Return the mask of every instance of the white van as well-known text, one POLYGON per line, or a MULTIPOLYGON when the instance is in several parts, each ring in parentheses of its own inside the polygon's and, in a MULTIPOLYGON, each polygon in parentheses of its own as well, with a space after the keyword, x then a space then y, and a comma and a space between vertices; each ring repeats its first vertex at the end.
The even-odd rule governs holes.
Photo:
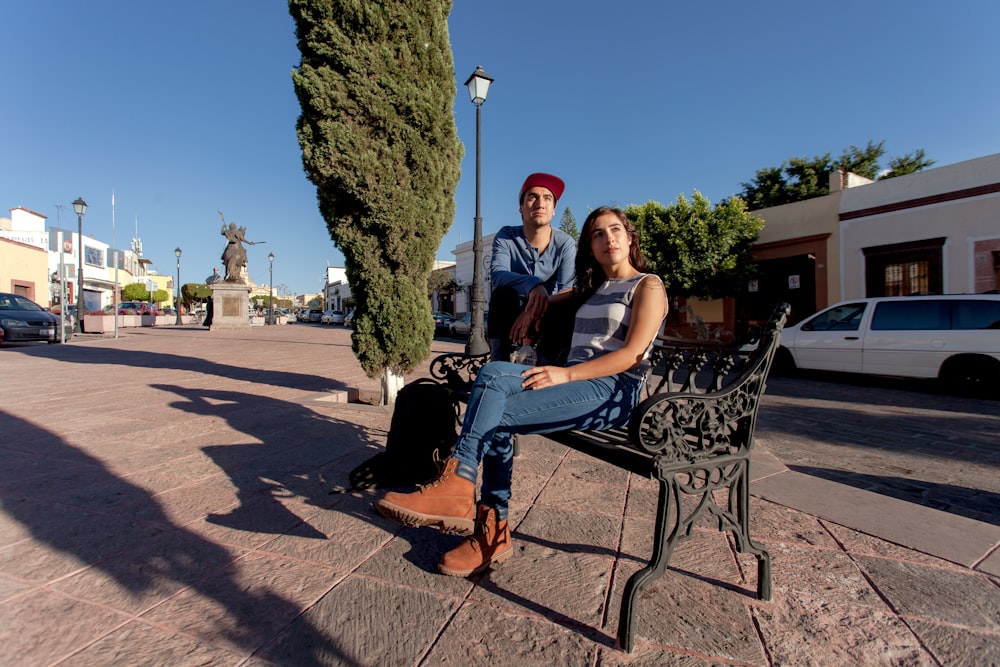
POLYGON ((937 378, 962 390, 997 389, 1000 385, 1000 294, 949 295, 867 298, 842 301, 782 331, 780 348, 775 359, 775 369, 779 372, 799 368, 915 378, 937 378))

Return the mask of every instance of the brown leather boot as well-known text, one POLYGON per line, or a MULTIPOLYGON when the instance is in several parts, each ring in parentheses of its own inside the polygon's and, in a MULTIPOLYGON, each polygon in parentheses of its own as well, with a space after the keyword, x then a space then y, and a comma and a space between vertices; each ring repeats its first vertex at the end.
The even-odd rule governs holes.
POLYGON ((474 534, 468 537, 459 546, 444 554, 438 568, 445 575, 465 577, 483 572, 493 563, 502 563, 514 554, 507 519, 498 521, 496 509, 480 505, 478 508, 474 534))
POLYGON ((389 492, 375 504, 377 511, 384 516, 404 525, 417 527, 428 526, 449 534, 467 535, 473 532, 475 511, 475 484, 457 475, 458 458, 449 458, 441 475, 436 480, 412 493, 389 492))

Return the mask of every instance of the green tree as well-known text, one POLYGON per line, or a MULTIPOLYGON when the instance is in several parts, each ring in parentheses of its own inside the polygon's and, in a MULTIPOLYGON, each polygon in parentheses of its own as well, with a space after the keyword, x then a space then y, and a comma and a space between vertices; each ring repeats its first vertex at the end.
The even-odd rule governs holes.
POLYGON ((753 275, 752 247, 764 225, 763 219, 749 213, 745 202, 736 196, 714 206, 696 190, 691 201, 682 195, 668 207, 656 202, 627 207, 626 215, 639 227, 643 250, 651 264, 651 269, 663 278, 668 291, 672 295, 710 299, 738 295, 746 280, 753 275))
POLYGON ((184 303, 189 304, 193 302, 204 302, 211 298, 212 292, 211 288, 207 284, 201 283, 187 283, 182 285, 181 292, 182 299, 184 303))
POLYGON ((926 159, 923 149, 889 160, 890 169, 880 176, 880 160, 885 154, 884 141, 876 143, 870 140, 863 149, 853 145, 843 151, 838 159, 832 160, 829 153, 811 158, 791 158, 779 167, 770 167, 758 170, 753 181, 741 183, 742 190, 740 197, 746 201, 751 211, 791 203, 829 194, 829 178, 834 171, 850 172, 874 180, 918 171, 931 165, 934 161, 926 159))
POLYGON ((892 158, 889 163, 889 167, 887 171, 879 176, 879 180, 900 176, 917 172, 933 165, 936 162, 927 158, 923 149, 919 149, 903 156, 892 158))
POLYGON ((576 220, 568 206, 565 209, 559 224, 559 229, 569 235, 576 240, 579 240, 579 231, 576 220))
POLYGON ((122 299, 125 301, 148 301, 149 291, 144 283, 132 283, 122 287, 122 299))
POLYGON ((456 89, 447 22, 452 2, 443 0, 369 0, 289 0, 302 60, 291 76, 302 112, 296 125, 306 173, 316 188, 319 207, 334 241, 344 254, 346 272, 356 303, 351 345, 368 377, 383 376, 383 400, 392 401, 403 376, 429 355, 434 329, 426 290, 436 251, 454 216, 454 197, 463 149, 459 142, 452 112, 456 89))

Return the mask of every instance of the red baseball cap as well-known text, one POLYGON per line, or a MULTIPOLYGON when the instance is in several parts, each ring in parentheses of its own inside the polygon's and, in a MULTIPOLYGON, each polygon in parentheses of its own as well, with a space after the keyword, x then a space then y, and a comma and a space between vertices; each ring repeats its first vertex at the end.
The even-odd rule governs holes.
POLYGON ((524 192, 533 187, 539 186, 546 188, 552 192, 556 200, 560 199, 565 187, 565 183, 562 179, 550 174, 538 172, 529 175, 522 186, 519 196, 519 200, 523 196, 524 192))

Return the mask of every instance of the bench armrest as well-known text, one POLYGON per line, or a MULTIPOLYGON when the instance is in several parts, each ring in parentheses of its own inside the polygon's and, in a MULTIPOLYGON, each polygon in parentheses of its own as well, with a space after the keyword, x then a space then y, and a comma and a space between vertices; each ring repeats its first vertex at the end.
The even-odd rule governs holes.
POLYGON ((451 390, 455 392, 468 394, 479 371, 490 359, 489 353, 475 355, 463 353, 447 353, 435 357, 430 364, 429 371, 432 378, 444 384, 451 390))

